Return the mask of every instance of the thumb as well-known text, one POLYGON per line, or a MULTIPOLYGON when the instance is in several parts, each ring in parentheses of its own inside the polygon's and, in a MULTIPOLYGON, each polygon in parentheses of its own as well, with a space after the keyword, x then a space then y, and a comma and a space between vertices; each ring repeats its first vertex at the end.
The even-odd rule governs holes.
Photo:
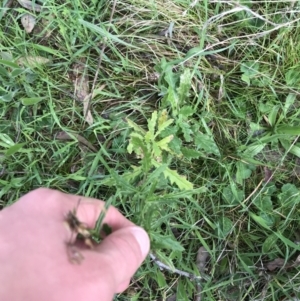
POLYGON ((114 278, 117 288, 121 284, 129 281, 148 254, 150 247, 150 242, 149 237, 145 230, 136 226, 122 228, 110 234, 102 241, 97 250, 105 259, 114 278))

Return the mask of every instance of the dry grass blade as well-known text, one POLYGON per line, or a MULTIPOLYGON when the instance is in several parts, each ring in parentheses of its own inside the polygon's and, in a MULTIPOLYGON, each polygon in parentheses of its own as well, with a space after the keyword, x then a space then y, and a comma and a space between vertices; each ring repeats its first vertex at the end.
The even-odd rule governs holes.
POLYGON ((34 28, 34 27, 36 23, 36 18, 33 16, 29 14, 24 14, 21 18, 21 22, 24 28, 27 33, 31 33, 34 28))
POLYGON ((81 143, 86 146, 90 149, 95 152, 97 152, 97 149, 87 140, 83 137, 77 134, 73 133, 71 135, 64 131, 60 131, 62 132, 58 132, 55 137, 56 139, 64 141, 69 140, 73 140, 73 137, 77 139, 79 143, 81 143))
MULTIPOLYGON (((198 250, 197 254, 196 263, 198 269, 201 276, 204 274, 207 261, 209 257, 209 252, 204 248, 206 247, 201 246, 198 250)), ((194 301, 201 301, 202 297, 202 292, 201 285, 200 283, 196 283, 196 288, 197 292, 195 296, 194 301)))
POLYGON ((196 261, 197 267, 201 275, 204 274, 205 270, 206 263, 209 257, 209 252, 204 248, 206 247, 201 246, 198 251, 197 253, 197 257, 196 261))
POLYGON ((85 120, 89 125, 93 125, 93 118, 91 112, 89 108, 89 102, 90 98, 89 89, 89 83, 88 74, 86 73, 85 60, 83 59, 82 58, 80 62, 73 65, 73 73, 74 77, 73 82, 75 90, 74 93, 78 100, 79 99, 83 104, 83 112, 85 120))

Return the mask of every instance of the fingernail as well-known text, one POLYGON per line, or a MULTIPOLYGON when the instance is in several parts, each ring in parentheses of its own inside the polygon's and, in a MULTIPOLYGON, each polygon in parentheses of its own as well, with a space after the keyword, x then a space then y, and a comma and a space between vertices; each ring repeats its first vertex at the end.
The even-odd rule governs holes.
POLYGON ((147 257, 150 247, 150 242, 149 237, 145 230, 139 227, 134 227, 130 229, 130 232, 133 234, 137 241, 140 247, 141 251, 142 254, 145 259, 147 257))

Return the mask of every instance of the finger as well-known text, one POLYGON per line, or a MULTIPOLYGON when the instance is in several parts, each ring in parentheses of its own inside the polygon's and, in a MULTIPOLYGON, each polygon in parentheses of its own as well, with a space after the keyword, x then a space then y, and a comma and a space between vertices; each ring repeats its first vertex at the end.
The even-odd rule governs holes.
MULTIPOLYGON (((42 215, 47 215, 48 218, 52 218, 56 220, 63 220, 69 212, 74 210, 77 217, 80 221, 84 223, 90 228, 94 228, 97 220, 100 214, 104 210, 105 204, 103 201, 91 198, 63 193, 56 190, 45 188, 39 188, 23 196, 14 206, 26 208, 27 211, 29 207, 31 213, 38 212, 40 217, 42 215)), ((113 231, 117 230, 124 227, 133 226, 134 224, 124 217, 117 209, 112 206, 110 206, 106 213, 104 221, 105 223, 109 224, 113 231)))
MULTIPOLYGON (((105 202, 94 199, 88 198, 82 198, 82 201, 80 202, 76 212, 76 215, 80 221, 86 224, 90 228, 94 228, 99 217, 101 212, 105 209, 105 202)), ((112 229, 113 232, 119 229, 127 227, 134 226, 134 224, 123 216, 114 206, 110 206, 106 212, 104 217, 103 223, 107 223, 112 229)))
POLYGON ((131 278, 142 263, 149 251, 150 245, 148 234, 140 227, 135 226, 133 227, 128 227, 117 230, 105 238, 97 248, 97 252, 101 254, 100 260, 103 260, 108 265, 115 280, 116 288, 121 289, 125 288, 120 286, 131 278))

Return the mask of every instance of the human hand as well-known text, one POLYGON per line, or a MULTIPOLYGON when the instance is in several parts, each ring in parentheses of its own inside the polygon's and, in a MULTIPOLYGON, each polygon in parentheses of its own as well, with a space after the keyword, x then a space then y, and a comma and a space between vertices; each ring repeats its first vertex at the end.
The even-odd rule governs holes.
MULTIPOLYGON (((81 264, 73 264, 69 261, 67 249, 72 233, 64 223, 65 215, 78 205, 79 196, 66 194, 50 189, 40 188, 27 194, 14 204, 0 211, 0 300, 21 301, 83 301, 108 301, 112 300, 115 293, 121 292, 128 287, 130 279, 147 255, 150 245, 148 236, 142 228, 136 226, 119 213, 115 207, 109 207, 104 221, 112 228, 112 233, 93 249, 84 248, 80 251, 84 258, 81 264)), ((78 219, 90 228, 94 228, 98 216, 104 206, 104 202, 90 198, 80 197, 81 201, 76 212, 78 219)))

